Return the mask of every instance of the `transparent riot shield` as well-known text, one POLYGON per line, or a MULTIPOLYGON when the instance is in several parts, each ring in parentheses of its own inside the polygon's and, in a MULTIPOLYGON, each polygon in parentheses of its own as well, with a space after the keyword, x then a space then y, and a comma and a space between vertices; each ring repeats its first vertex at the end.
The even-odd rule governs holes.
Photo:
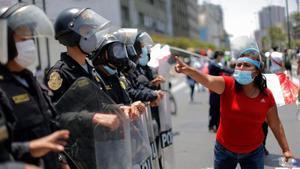
MULTIPOLYGON (((159 106, 160 129, 160 134, 161 162, 164 169, 175 169, 174 149, 173 140, 172 123, 171 110, 170 97, 168 92, 165 92, 165 94, 159 106)), ((171 65, 167 62, 162 60, 159 64, 159 66, 158 73, 163 76, 167 78, 168 78, 171 65)), ((162 90, 168 90, 168 83, 165 83, 161 86, 162 90)))
POLYGON ((148 136, 147 124, 146 113, 144 113, 136 120, 131 121, 130 125, 131 141, 132 159, 133 169, 152 169, 151 150, 150 144, 148 136))
POLYGON ((158 152, 157 146, 156 143, 156 133, 154 132, 158 132, 158 126, 154 126, 154 125, 151 112, 150 106, 148 104, 146 112, 146 118, 148 134, 151 150, 152 156, 151 154, 152 165, 152 169, 159 169, 158 152))
POLYGON ((86 78, 78 78, 56 104, 55 106, 60 115, 60 123, 62 128, 69 129, 71 134, 66 149, 67 156, 81 169, 132 169, 130 135, 130 129, 129 120, 121 112, 114 102, 93 82, 86 78), (84 120, 92 112, 98 112, 106 114, 116 114, 120 122, 120 124, 117 129, 113 130, 109 128, 105 127, 100 124, 93 124, 90 119, 84 120))

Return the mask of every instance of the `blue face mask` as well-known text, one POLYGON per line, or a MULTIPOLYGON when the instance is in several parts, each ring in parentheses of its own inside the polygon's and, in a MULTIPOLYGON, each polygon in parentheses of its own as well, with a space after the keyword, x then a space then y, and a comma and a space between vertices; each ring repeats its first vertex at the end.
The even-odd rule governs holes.
POLYGON ((249 71, 235 70, 233 76, 237 82, 243 85, 246 85, 251 83, 252 81, 253 83, 254 78, 252 77, 252 73, 253 72, 249 71))
POLYGON ((117 69, 113 69, 108 66, 105 65, 103 66, 106 72, 110 75, 116 74, 117 73, 117 69))
POLYGON ((139 58, 139 64, 143 66, 146 66, 149 60, 148 59, 148 51, 146 47, 143 47, 142 50, 141 58, 139 58))

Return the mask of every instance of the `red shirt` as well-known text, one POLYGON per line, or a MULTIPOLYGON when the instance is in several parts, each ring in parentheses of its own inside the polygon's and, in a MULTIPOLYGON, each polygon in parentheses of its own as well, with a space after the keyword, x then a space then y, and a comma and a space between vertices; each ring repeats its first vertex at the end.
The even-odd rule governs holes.
POLYGON ((264 136, 263 134, 262 125, 266 118, 266 113, 271 107, 275 105, 275 101, 273 96, 270 90, 266 88, 265 92, 261 92, 256 98, 250 98, 245 95, 243 91, 237 92, 235 88, 235 81, 233 77, 223 76, 225 83, 225 87, 224 91, 221 95, 220 110, 220 123, 219 128, 217 134, 217 141, 226 148, 230 151, 237 153, 248 153, 256 149, 262 144, 264 136))

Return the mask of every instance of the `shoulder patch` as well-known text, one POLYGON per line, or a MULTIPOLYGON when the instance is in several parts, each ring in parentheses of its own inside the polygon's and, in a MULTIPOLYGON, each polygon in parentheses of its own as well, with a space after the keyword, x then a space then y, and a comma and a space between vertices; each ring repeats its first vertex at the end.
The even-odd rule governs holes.
POLYGON ((57 71, 54 71, 53 73, 52 71, 49 77, 49 79, 47 83, 47 84, 50 89, 54 91, 59 89, 61 87, 63 80, 60 75, 57 71))

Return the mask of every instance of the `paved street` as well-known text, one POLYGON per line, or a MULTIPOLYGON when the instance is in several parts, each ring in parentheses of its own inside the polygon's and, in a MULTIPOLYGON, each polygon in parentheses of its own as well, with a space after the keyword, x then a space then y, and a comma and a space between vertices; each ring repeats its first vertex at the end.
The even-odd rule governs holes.
MULTIPOLYGON (((208 92, 195 92, 195 103, 189 103, 189 89, 185 82, 183 75, 173 80, 173 88, 172 90, 175 94, 178 106, 178 115, 173 118, 173 122, 175 135, 175 153, 177 169, 204 169, 213 168, 213 148, 216 134, 208 132, 208 92)), ((300 122, 296 118, 296 106, 285 106, 279 108, 279 114, 285 129, 290 146, 297 158, 298 165, 300 161, 300 122)), ((267 141, 267 147, 271 154, 265 158, 265 168, 268 169, 278 167, 278 159, 281 155, 281 151, 270 129, 267 141)))

